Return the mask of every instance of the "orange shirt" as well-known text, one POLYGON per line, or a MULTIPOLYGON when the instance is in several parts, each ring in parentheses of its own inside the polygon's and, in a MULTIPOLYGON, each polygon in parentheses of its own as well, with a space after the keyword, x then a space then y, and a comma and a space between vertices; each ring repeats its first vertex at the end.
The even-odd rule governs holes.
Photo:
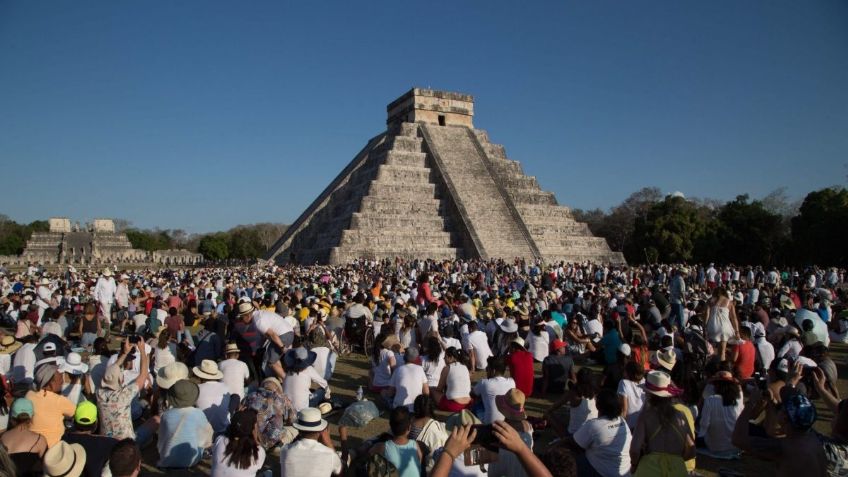
POLYGON ((44 436, 49 447, 59 442, 65 430, 64 417, 72 417, 75 412, 75 406, 68 398, 50 391, 30 391, 24 396, 33 403, 33 414, 30 430, 44 436))

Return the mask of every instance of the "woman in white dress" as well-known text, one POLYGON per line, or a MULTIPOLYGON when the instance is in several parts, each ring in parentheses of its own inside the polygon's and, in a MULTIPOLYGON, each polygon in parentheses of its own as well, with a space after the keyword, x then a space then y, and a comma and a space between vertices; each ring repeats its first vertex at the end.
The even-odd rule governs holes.
POLYGON ((719 344, 719 356, 721 361, 726 360, 726 352, 727 342, 735 336, 738 336, 738 321, 735 309, 734 303, 730 298, 728 292, 722 287, 717 287, 714 292, 707 311, 706 334, 709 341, 719 344))

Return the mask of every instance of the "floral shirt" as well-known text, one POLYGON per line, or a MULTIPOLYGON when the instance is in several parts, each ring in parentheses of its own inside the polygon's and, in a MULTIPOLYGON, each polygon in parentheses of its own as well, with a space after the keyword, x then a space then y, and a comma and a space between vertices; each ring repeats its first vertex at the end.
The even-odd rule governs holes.
POLYGON ((135 439, 135 433, 132 421, 131 410, 131 404, 134 398, 138 397, 138 386, 133 382, 116 391, 102 387, 97 392, 98 413, 101 421, 101 434, 120 440, 127 438, 135 439))
POLYGON ((296 413, 290 400, 287 396, 261 387, 256 391, 247 395, 243 403, 245 407, 257 411, 257 420, 259 431, 259 443, 266 448, 271 448, 280 443, 284 435, 284 428, 296 417, 296 413))

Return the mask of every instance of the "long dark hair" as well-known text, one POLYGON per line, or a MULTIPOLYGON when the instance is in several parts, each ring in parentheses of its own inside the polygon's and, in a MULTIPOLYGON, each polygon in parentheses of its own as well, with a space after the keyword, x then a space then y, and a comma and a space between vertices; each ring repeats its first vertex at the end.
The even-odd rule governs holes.
POLYGON ((441 345, 438 338, 434 336, 428 336, 424 343, 424 347, 425 355, 427 359, 433 362, 438 362, 439 358, 442 354, 442 350, 441 345))
POLYGON ((258 459, 259 451, 259 445, 254 436, 254 430, 257 419, 257 411, 250 409, 245 409, 234 414, 231 422, 227 430, 228 441, 224 453, 224 460, 228 462, 237 469, 247 469, 258 459))
POLYGON ((735 406, 740 396, 740 385, 731 381, 717 380, 712 383, 716 394, 722 397, 723 406, 735 406))
POLYGON ((661 397, 654 394, 649 394, 648 401, 651 407, 656 411, 658 420, 661 428, 671 429, 675 424, 675 419, 680 412, 674 407, 674 405, 671 397, 661 397))

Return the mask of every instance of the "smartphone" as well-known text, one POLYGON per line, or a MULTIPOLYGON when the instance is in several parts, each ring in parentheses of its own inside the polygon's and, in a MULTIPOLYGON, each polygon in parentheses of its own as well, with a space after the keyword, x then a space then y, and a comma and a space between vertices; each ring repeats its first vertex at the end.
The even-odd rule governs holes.
POLYGON ((140 339, 139 335, 137 334, 131 334, 129 337, 129 342, 132 344, 138 344, 140 339))

